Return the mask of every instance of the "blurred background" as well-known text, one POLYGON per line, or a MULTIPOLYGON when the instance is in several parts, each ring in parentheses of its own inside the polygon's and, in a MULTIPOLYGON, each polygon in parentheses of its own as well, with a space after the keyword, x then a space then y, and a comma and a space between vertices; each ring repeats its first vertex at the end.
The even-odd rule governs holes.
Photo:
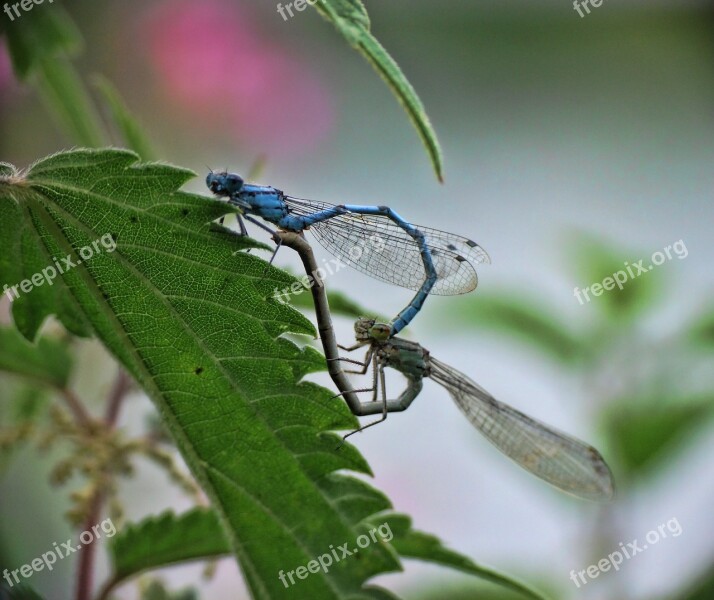
MULTIPOLYGON (((375 470, 374 484, 414 519, 415 527, 439 535, 448 546, 531 583, 560 599, 689 599, 714 597, 714 423, 714 286, 712 225, 714 218, 714 9, 705 1, 605 2, 582 19, 569 0, 528 1, 404 0, 367 3, 374 34, 398 62, 424 102, 445 152, 445 184, 437 183, 421 145, 404 112, 371 68, 310 8, 284 21, 271 1, 224 0, 155 2, 78 0, 67 6, 87 43, 78 63, 82 74, 108 76, 147 131, 161 158, 204 174, 208 167, 245 173, 260 156, 266 161, 259 181, 298 196, 338 203, 388 204, 413 222, 459 233, 480 242, 494 263, 481 269, 479 290, 460 298, 431 297, 407 334, 506 403, 599 447, 614 471, 619 496, 605 508, 567 497, 514 466, 475 432, 440 387, 430 382, 410 410, 353 439, 375 470), (582 305, 573 293, 619 270, 681 240, 687 252, 582 305), (569 577, 675 518, 682 534, 667 536, 612 570, 577 587, 569 577)), ((47 482, 48 457, 29 447, 0 464, 0 545, 5 563, 19 566, 72 534, 61 518, 68 500, 47 482)), ((0 160, 22 166, 71 145, 31 89, 14 82, 5 47, 0 48, 0 160)), ((408 561, 406 571, 376 580, 407 598, 508 598, 498 590, 452 572, 408 561)), ((144 465, 121 493, 128 520, 191 503, 155 467, 144 465)), ((403 307, 412 294, 345 269, 327 280, 328 289, 344 292, 367 309, 391 316, 403 307)), ((197 586, 204 598, 248 598, 234 561, 224 560, 210 580, 201 581, 202 566, 169 568, 160 574, 169 587, 197 586)), ((88 398, 103 398, 115 374, 113 363, 92 341, 81 343, 75 385, 88 398)), ((31 583, 52 598, 66 598, 74 565, 64 560, 52 574, 36 573, 31 583)), ((154 409, 138 392, 121 424, 139 429, 154 409)), ((339 340, 352 340, 352 319, 336 318, 339 340)), ((276 262, 299 273, 299 263, 285 250, 276 262)), ((16 393, 22 385, 2 375, 2 395, 16 393)), ((120 590, 120 598, 136 597, 131 583, 120 590)), ((189 187, 205 194, 201 176, 189 187)), ((0 313, 7 321, 7 302, 3 297, 0 313)), ((319 260, 331 258, 317 246, 319 260)), ((389 389, 400 391, 396 376, 389 389)))

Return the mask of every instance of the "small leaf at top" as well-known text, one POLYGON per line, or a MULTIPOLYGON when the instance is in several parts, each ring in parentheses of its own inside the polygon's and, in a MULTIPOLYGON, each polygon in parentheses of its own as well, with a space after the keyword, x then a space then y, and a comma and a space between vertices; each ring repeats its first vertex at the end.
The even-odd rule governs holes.
POLYGON ((332 23, 353 48, 362 53, 391 89, 406 111, 426 148, 439 181, 443 181, 443 159, 438 139, 419 97, 395 61, 370 32, 370 22, 365 8, 360 0, 320 0, 312 5, 325 19, 332 23))

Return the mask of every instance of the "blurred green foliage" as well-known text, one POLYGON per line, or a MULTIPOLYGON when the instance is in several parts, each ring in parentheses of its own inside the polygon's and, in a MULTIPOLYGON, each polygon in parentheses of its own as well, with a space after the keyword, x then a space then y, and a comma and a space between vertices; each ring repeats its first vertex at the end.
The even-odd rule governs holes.
MULTIPOLYGON (((654 269, 624 283, 622 290, 615 288, 580 306, 574 299, 580 318, 569 318, 551 309, 547 300, 526 289, 480 292, 478 299, 464 303, 446 319, 448 323, 505 337, 523 344, 539 355, 550 358, 563 371, 563 375, 581 383, 585 401, 597 410, 604 454, 614 472, 618 502, 626 505, 629 495, 646 486, 670 467, 714 422, 714 373, 711 369, 711 356, 702 356, 701 350, 714 348, 714 319, 711 305, 687 319, 688 323, 674 335, 660 339, 650 339, 645 323, 655 317, 668 292, 678 289, 668 281, 664 269, 654 269)), ((569 256, 573 282, 598 282, 622 269, 625 262, 646 253, 633 253, 583 232, 568 235, 563 255, 569 256)), ((607 507, 598 528, 609 536, 604 547, 615 547, 619 540, 612 508, 607 507)), ((676 596, 678 600, 711 597, 711 579, 698 592, 676 596)), ((586 544, 591 548, 602 547, 603 540, 592 540, 586 544)))

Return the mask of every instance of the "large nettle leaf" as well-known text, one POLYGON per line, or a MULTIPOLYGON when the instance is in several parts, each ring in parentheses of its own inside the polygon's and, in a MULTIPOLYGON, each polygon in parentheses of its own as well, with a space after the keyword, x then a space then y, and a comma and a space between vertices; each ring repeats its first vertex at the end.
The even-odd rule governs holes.
MULTIPOLYGON (((212 223, 230 208, 216 200, 179 191, 192 172, 162 164, 140 164, 133 152, 109 149, 67 151, 37 162, 25 174, 0 163, 0 286, 14 287, 13 315, 16 326, 29 339, 34 339, 44 319, 52 313, 74 334, 97 336, 138 381, 153 400, 191 470, 209 496, 226 542, 238 559, 254 598, 296 597, 278 578, 280 570, 291 570, 368 531, 390 505, 382 494, 338 469, 369 473, 369 466, 351 445, 335 450, 339 436, 326 430, 354 428, 355 418, 328 390, 301 380, 305 374, 324 368, 324 358, 310 348, 301 349, 281 336, 285 333, 315 334, 311 323, 295 310, 272 299, 275 291, 293 283, 294 279, 247 251, 260 246, 212 223)), ((363 585, 371 576, 400 568, 394 547, 377 541, 351 558, 299 581, 301 598, 392 598, 386 590, 363 585)))

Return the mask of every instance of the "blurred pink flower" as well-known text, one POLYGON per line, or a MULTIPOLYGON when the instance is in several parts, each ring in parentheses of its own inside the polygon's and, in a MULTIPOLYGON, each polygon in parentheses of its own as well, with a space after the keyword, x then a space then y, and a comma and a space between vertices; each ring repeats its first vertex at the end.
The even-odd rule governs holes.
POLYGON ((143 44, 148 50, 148 59, 157 81, 168 102, 193 115, 190 120, 236 138, 237 144, 254 146, 257 152, 290 153, 316 146, 330 131, 334 123, 334 112, 330 93, 306 64, 275 42, 273 36, 262 35, 250 18, 236 4, 218 0, 197 3, 182 0, 178 2, 165 2, 150 11, 142 27, 143 44))
POLYGON ((13 80, 11 62, 5 43, 0 43, 0 91, 3 91, 10 86, 10 82, 13 80))

